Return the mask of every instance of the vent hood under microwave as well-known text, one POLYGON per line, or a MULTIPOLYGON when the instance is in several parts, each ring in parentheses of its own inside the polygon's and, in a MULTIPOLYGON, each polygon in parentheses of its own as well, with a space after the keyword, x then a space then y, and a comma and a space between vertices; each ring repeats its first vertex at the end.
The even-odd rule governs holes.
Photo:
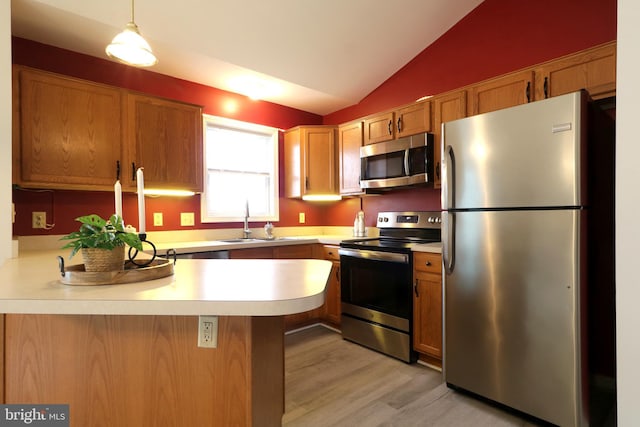
POLYGON ((433 134, 427 133, 422 133, 415 135, 379 143, 366 145, 360 148, 361 170, 361 177, 360 184, 362 189, 386 189, 423 184, 433 183, 433 134))

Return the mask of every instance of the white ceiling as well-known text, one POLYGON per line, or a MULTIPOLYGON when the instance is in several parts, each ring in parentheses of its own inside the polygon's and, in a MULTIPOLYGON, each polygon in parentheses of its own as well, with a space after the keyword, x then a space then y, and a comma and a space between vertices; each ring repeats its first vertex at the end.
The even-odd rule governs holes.
MULTIPOLYGON (((152 71, 235 92, 243 91, 232 86, 232 79, 240 77, 255 77, 280 84, 281 92, 262 98, 276 103, 323 115, 357 103, 381 84, 479 4, 481 0, 180 0, 136 0, 135 5, 135 21, 159 60, 152 71)), ((131 18, 131 0, 12 0, 12 35, 107 59, 104 48, 131 18)))

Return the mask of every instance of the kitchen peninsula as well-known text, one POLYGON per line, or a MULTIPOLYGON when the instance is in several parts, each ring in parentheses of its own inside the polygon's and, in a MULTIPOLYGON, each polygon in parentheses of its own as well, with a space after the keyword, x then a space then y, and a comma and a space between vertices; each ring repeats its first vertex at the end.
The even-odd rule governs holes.
POLYGON ((0 267, 0 325, 4 332, 0 345, 4 359, 1 374, 5 403, 69 404, 71 426, 142 426, 173 425, 224 426, 280 425, 284 407, 283 315, 312 310, 322 305, 331 262, 322 260, 177 260, 173 276, 133 284, 102 286, 69 286, 61 284, 54 252, 23 254, 0 267), (218 315, 217 348, 197 348, 198 315, 218 315))

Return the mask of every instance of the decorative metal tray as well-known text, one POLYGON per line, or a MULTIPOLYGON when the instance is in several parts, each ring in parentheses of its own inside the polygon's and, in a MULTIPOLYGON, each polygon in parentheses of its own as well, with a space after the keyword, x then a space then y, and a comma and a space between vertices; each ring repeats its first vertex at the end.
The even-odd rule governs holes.
POLYGON ((63 257, 58 257, 61 276, 60 282, 67 285, 77 285, 82 286, 122 284, 152 280, 172 275, 174 272, 174 261, 160 258, 156 258, 148 265, 143 267, 135 265, 130 261, 125 262, 124 270, 104 272, 86 272, 84 264, 72 265, 65 268, 63 257))

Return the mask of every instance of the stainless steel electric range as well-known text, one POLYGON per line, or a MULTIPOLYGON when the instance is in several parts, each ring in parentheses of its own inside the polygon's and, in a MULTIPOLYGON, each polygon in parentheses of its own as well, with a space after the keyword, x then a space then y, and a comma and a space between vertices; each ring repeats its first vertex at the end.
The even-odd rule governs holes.
POLYGON ((440 212, 426 212, 382 212, 378 214, 377 221, 379 237, 348 240, 341 243, 339 251, 341 266, 341 325, 343 338, 365 346, 410 363, 416 361, 417 355, 413 350, 412 342, 413 324, 412 248, 417 244, 437 242, 441 241, 441 225, 440 212))

